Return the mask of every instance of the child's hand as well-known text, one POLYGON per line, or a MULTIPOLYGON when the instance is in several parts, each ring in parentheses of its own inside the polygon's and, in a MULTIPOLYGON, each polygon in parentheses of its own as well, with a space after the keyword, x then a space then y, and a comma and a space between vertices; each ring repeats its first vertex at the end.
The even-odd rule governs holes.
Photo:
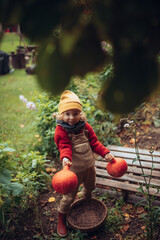
POLYGON ((105 158, 107 162, 111 162, 114 157, 112 154, 108 153, 107 153, 104 158, 105 158))
POLYGON ((63 167, 67 165, 70 166, 72 165, 72 163, 69 159, 65 157, 65 159, 64 157, 62 161, 63 167))

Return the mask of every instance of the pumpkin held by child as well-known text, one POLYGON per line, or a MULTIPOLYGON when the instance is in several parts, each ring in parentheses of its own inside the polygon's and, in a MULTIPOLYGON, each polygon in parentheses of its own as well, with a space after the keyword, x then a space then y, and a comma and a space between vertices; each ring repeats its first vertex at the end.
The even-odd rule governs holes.
POLYGON ((57 192, 64 195, 65 194, 67 194, 75 190, 76 186, 77 188, 78 181, 77 177, 75 173, 71 171, 70 170, 69 166, 65 165, 63 169, 55 174, 52 179, 52 186, 56 192, 57 192))
POLYGON ((128 167, 126 161, 122 158, 113 158, 115 159, 111 159, 113 160, 109 162, 108 163, 106 167, 108 174, 114 177, 122 177, 126 172, 128 167))

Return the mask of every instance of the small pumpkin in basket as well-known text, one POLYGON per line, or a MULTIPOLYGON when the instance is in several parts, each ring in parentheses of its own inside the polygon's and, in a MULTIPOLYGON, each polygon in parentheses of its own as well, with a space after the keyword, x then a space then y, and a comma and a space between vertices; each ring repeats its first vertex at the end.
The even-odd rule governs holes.
POLYGON ((75 173, 71 171, 69 166, 64 166, 64 168, 60 171, 55 174, 52 179, 52 186, 56 192, 61 193, 59 194, 64 194, 64 195, 69 193, 73 191, 74 191, 77 186, 78 182, 78 179, 75 173))
POLYGON ((122 158, 114 158, 110 163, 109 161, 106 167, 108 174, 114 177, 122 177, 126 172, 128 168, 126 161, 122 158))

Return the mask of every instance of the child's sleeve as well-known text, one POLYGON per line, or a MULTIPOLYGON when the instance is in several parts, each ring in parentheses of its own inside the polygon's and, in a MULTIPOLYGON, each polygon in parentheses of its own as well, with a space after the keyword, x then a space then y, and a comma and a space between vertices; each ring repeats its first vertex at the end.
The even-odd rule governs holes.
POLYGON ((92 151, 103 157, 108 153, 111 152, 101 143, 100 143, 93 129, 89 124, 90 123, 86 123, 85 128, 87 131, 88 129, 88 136, 91 148, 92 148, 92 151))
POLYGON ((68 137, 68 135, 65 129, 64 129, 60 126, 58 125, 55 130, 54 140, 57 146, 60 153, 60 160, 63 161, 61 160, 65 157, 69 159, 71 162, 72 160, 72 146, 70 141, 68 137))

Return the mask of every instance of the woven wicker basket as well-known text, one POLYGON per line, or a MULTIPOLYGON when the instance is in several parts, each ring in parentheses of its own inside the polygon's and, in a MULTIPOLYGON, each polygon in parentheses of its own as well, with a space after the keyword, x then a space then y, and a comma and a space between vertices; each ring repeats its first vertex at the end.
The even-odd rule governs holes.
POLYGON ((78 229, 82 232, 90 232, 95 230, 102 226, 106 218, 107 214, 107 209, 104 203, 101 201, 97 199, 93 198, 89 199, 81 199, 74 202, 71 206, 67 216, 67 219, 69 226, 70 227, 74 229, 78 229))

